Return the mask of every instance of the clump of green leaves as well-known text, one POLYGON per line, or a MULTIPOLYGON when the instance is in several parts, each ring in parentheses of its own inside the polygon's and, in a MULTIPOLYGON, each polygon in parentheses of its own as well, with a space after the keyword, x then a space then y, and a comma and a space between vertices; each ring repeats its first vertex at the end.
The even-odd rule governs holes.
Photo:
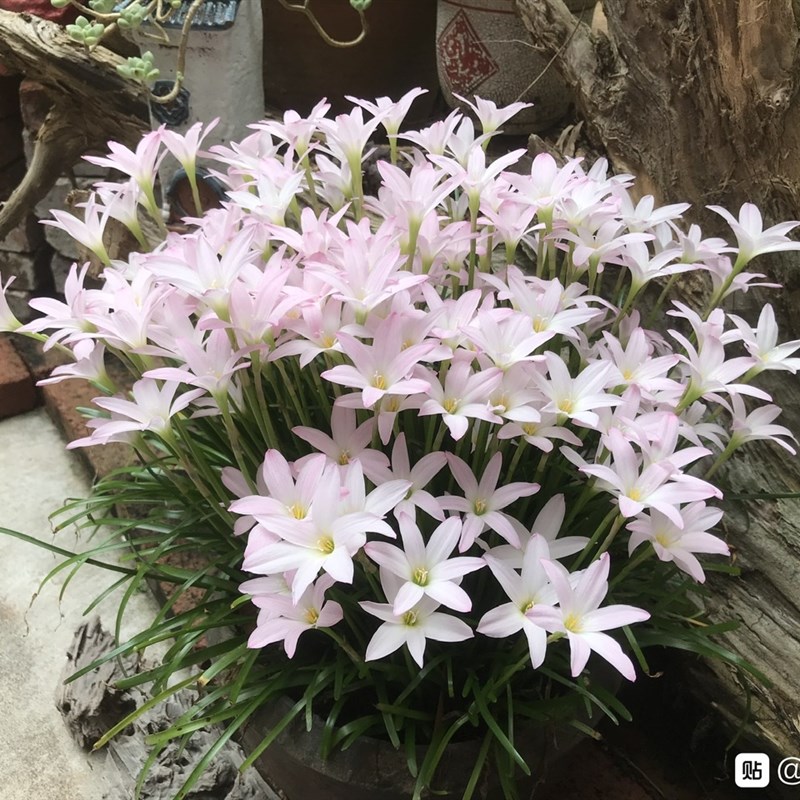
POLYGON ((87 47, 92 47, 98 44, 104 35, 106 25, 99 22, 92 22, 83 16, 79 16, 74 23, 66 26, 66 31, 73 40, 87 47))
POLYGON ((152 84, 158 77, 160 73, 159 69, 154 65, 154 60, 152 52, 146 51, 139 57, 129 57, 125 63, 117 66, 117 70, 119 74, 128 79, 136 81, 146 85, 152 84))

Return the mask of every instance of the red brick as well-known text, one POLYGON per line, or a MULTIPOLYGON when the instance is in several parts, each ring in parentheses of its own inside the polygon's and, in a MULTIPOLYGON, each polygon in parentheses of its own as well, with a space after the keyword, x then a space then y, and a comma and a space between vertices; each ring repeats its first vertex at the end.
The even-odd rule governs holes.
MULTIPOLYGON (((84 381, 80 380, 69 380, 41 387, 45 406, 55 422, 61 429, 68 442, 89 435, 90 431, 86 426, 86 421, 78 410, 79 407, 92 407, 92 399, 99 396, 100 392, 84 381)), ((75 450, 94 477, 101 477, 116 469, 131 463, 134 452, 129 446, 121 443, 113 443, 75 450)))
POLYGON ((1 337, 0 342, 0 418, 8 417, 31 410, 37 405, 37 396, 32 377, 24 363, 7 337, 1 337))

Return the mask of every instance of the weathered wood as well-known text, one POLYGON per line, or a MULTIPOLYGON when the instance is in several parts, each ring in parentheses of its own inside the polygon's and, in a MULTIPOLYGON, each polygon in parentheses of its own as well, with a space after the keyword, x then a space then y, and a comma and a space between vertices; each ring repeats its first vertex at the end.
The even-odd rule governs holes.
POLYGON ((39 82, 52 99, 54 105, 38 134, 33 158, 26 177, 0 211, 0 241, 47 192, 61 173, 70 168, 82 153, 92 149, 104 149, 108 140, 112 139, 133 144, 147 126, 147 106, 143 93, 116 72, 116 68, 124 59, 100 47, 90 55, 82 46, 72 41, 60 25, 32 16, 0 10, 0 60, 15 70, 39 82))
MULTIPOLYGON (((57 695, 57 704, 70 731, 82 747, 89 750, 101 735, 149 698, 139 687, 123 691, 114 689, 114 683, 135 671, 138 659, 129 655, 121 660, 112 660, 72 682, 62 685, 57 695)), ((197 693, 185 688, 139 717, 130 727, 113 738, 105 749, 117 784, 103 800, 132 796, 132 790, 149 753, 146 736, 165 728, 188 709, 197 698, 197 693)), ((241 748, 230 740, 218 753, 206 769, 190 796, 223 800, 282 800, 253 769, 240 773, 238 768, 245 758, 241 748)), ((142 785, 139 797, 143 800, 171 800, 205 753, 223 731, 221 727, 209 727, 196 732, 185 746, 175 739, 163 749, 142 785)), ((112 635, 104 629, 96 616, 79 627, 68 654, 68 662, 62 675, 65 679, 113 648, 116 644, 112 635)))
MULTIPOLYGON (((692 201, 696 206, 689 214, 710 234, 732 235, 704 206, 715 202, 737 211, 743 201, 755 201, 772 221, 800 217, 800 8, 794 0, 603 0, 609 35, 594 34, 584 25, 578 25, 561 0, 516 0, 516 8, 540 52, 552 57, 574 89, 591 137, 605 148, 617 170, 636 174, 639 193, 654 193, 662 202, 692 201)), ((754 686, 753 722, 759 736, 787 755, 800 753, 800 534, 800 506, 795 498, 730 503, 725 529, 743 572, 741 578, 711 580, 715 598, 710 610, 719 619, 740 619, 742 626, 725 643, 765 673, 772 687, 754 686)), ((800 491, 800 464, 780 448, 760 443, 747 446, 721 479, 729 494, 800 491)), ((775 306, 783 340, 800 338, 800 258, 794 253, 757 260, 757 267, 784 284, 783 292, 752 292, 736 298, 736 311, 754 321, 765 301, 775 306)), ((721 710, 737 715, 744 698, 735 672, 712 663, 713 681, 704 670, 695 674, 705 695, 714 698, 721 710)), ((800 435, 800 381, 788 373, 774 373, 766 388, 785 412, 781 422, 800 435)))

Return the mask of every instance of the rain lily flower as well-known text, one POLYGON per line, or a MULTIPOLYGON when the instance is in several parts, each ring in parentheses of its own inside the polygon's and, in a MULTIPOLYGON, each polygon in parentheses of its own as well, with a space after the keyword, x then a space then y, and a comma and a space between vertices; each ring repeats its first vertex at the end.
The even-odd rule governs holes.
POLYGON ((778 329, 773 308, 770 304, 765 304, 761 310, 755 330, 741 317, 732 314, 728 317, 734 322, 743 343, 748 352, 757 362, 750 367, 749 374, 754 375, 766 370, 779 370, 788 371, 794 374, 800 369, 800 358, 791 357, 800 347, 800 339, 778 344, 778 329))
POLYGON ((343 619, 343 610, 339 603, 325 599, 325 592, 335 583, 329 576, 322 576, 312 585, 307 588, 294 604, 290 597, 278 595, 264 596, 257 594, 252 598, 255 605, 261 608, 256 625, 248 640, 248 647, 259 648, 275 642, 282 642, 288 658, 294 657, 299 637, 308 630, 332 627, 343 619))
POLYGON ((703 502, 697 502, 688 505, 680 510, 682 525, 678 526, 670 519, 654 509, 647 515, 642 514, 626 526, 632 533, 628 543, 629 555, 646 542, 650 542, 659 560, 673 562, 682 570, 701 583, 705 581, 705 575, 701 565, 695 554, 710 554, 729 555, 729 548, 724 541, 707 531, 717 525, 723 515, 722 509, 709 507, 703 502))
POLYGON ((543 561, 551 558, 547 542, 542 536, 534 533, 522 552, 521 574, 519 574, 505 562, 488 555, 484 559, 510 601, 486 612, 478 623, 477 632, 495 638, 505 638, 523 631, 527 639, 532 666, 537 669, 544 661, 547 643, 547 631, 531 619, 529 612, 540 604, 551 608, 557 601, 557 596, 543 567, 543 561))
POLYGON ((510 119, 515 115, 526 108, 532 107, 531 103, 515 102, 503 107, 498 107, 493 101, 480 98, 476 96, 474 104, 463 96, 453 93, 456 97, 472 109, 480 121, 484 134, 494 134, 510 119))
POLYGON ((10 309, 6 295, 9 287, 14 280, 16 276, 9 277, 4 286, 2 282, 2 277, 0 274, 0 331, 7 332, 17 330, 22 324, 16 317, 10 309))
POLYGON ((82 221, 72 214, 56 209, 50 211, 55 220, 42 220, 42 224, 62 229, 78 242, 91 251, 106 265, 110 264, 110 258, 103 241, 104 230, 110 213, 108 208, 97 205, 94 194, 84 205, 84 220, 82 221))
POLYGON ((441 604, 458 611, 466 612, 472 608, 472 602, 469 596, 458 584, 464 575, 485 567, 483 559, 471 557, 449 558, 460 537, 462 524, 459 518, 452 517, 441 523, 434 531, 426 544, 418 527, 408 515, 400 513, 398 519, 402 541, 402 548, 383 542, 368 543, 365 547, 366 554, 383 568, 404 581, 398 590, 392 608, 394 614, 399 616, 408 611, 426 596, 441 604))
POLYGON ((708 206, 709 210, 713 211, 723 217, 729 224, 737 239, 738 252, 737 263, 742 267, 758 255, 774 252, 800 249, 800 242, 789 239, 787 234, 800 224, 798 221, 783 222, 764 230, 762 217, 758 208, 751 203, 744 203, 740 208, 738 220, 727 210, 719 206, 708 206))
POLYGON ((428 385, 425 391, 429 398, 422 405, 419 412, 420 416, 440 414, 452 437, 457 440, 463 437, 469 426, 468 419, 472 418, 495 422, 501 422, 500 418, 490 409, 490 397, 502 381, 503 374, 500 369, 494 368, 472 373, 469 363, 459 362, 452 365, 448 371, 443 387, 433 372, 419 367, 416 374, 427 380, 428 385))
POLYGON ((582 472, 599 478, 601 486, 617 496, 620 513, 623 517, 632 517, 646 508, 654 508, 672 520, 680 527, 682 518, 676 507, 682 503, 722 496, 721 490, 711 484, 698 478, 681 473, 668 459, 644 466, 642 459, 638 458, 630 442, 618 429, 612 429, 604 439, 612 457, 613 467, 602 464, 588 464, 579 468, 582 472))
POLYGON ((102 409, 113 413, 116 417, 108 420, 98 420, 90 437, 75 440, 67 446, 73 448, 112 441, 112 436, 132 432, 151 431, 160 436, 165 438, 171 435, 170 419, 185 409, 191 402, 204 393, 202 389, 191 390, 175 397, 180 383, 167 381, 160 388, 156 380, 144 378, 135 383, 131 390, 132 400, 115 397, 106 397, 96 398, 93 402, 102 409))
POLYGON ((423 597, 415 606, 399 615, 394 613, 393 606, 399 582, 392 574, 381 571, 381 581, 390 603, 386 604, 369 601, 362 601, 358 604, 365 611, 383 622, 371 639, 367 647, 365 660, 370 661, 383 658, 405 645, 414 660, 421 669, 424 663, 424 654, 428 639, 443 642, 457 642, 473 637, 473 632, 467 624, 454 616, 436 611, 440 604, 428 597, 423 597))
POLYGON ((479 535, 488 527, 499 534, 512 545, 519 546, 519 538, 507 514, 501 511, 519 498, 530 496, 540 489, 539 484, 526 482, 513 482, 497 488, 502 462, 502 454, 496 453, 490 460, 483 473, 479 484, 469 466, 463 460, 452 454, 448 454, 448 461, 451 472, 464 493, 464 497, 448 495, 438 500, 442 508, 461 512, 465 514, 459 545, 460 552, 464 552, 470 548, 479 535))
POLYGON ((582 673, 592 651, 603 658, 629 680, 635 680, 635 670, 633 664, 616 640, 602 632, 650 619, 648 611, 628 605, 612 605, 600 608, 600 604, 607 594, 610 563, 609 555, 605 553, 586 569, 573 586, 568 571, 559 562, 543 560, 542 565, 551 582, 558 599, 558 607, 553 608, 534 606, 526 613, 531 620, 552 633, 559 633, 567 637, 570 645, 572 677, 576 677, 582 673))

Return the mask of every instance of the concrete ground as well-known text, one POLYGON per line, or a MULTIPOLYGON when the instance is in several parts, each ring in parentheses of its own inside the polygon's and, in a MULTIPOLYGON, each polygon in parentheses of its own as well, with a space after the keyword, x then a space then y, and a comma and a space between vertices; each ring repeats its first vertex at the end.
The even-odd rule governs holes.
MULTIPOLYGON (((73 742, 54 703, 67 651, 86 605, 113 580, 112 574, 91 566, 82 568, 68 586, 62 601, 57 598, 65 577, 61 574, 39 591, 40 581, 60 560, 50 552, 0 533, 0 720, 0 796, 5 800, 101 800, 110 783, 103 754, 86 754, 73 742)), ((14 529, 71 550, 81 547, 71 530, 52 535, 48 515, 68 498, 85 496, 90 484, 77 458, 65 450, 63 438, 43 409, 0 421, 0 527, 14 529)), ((135 597, 129 622, 153 613, 154 603, 148 595, 135 597)), ((116 592, 98 608, 107 628, 113 624, 116 592)))

